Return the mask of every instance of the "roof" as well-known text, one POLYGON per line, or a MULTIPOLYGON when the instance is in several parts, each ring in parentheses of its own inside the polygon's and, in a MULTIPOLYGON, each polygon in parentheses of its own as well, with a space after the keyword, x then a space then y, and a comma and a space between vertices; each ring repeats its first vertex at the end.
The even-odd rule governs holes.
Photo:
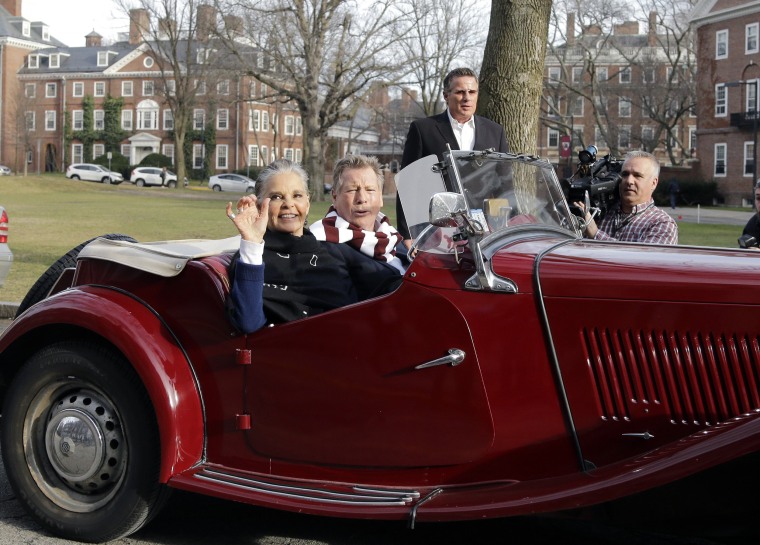
POLYGON ((40 44, 48 44, 54 46, 64 46, 66 45, 48 34, 48 40, 43 39, 43 31, 49 31, 49 27, 46 23, 39 21, 30 21, 22 17, 12 15, 0 4, 0 39, 5 37, 40 44), (23 35, 23 22, 28 22, 30 27, 28 36, 23 35))

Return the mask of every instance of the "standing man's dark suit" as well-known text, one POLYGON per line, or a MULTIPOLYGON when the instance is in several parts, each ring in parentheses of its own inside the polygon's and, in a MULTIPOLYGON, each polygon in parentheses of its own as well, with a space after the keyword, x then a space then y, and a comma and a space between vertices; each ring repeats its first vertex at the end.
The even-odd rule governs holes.
MULTIPOLYGON (((401 168, 406 166, 423 157, 433 154, 437 155, 439 160, 443 160, 443 155, 447 150, 447 144, 454 150, 459 150, 459 146, 451 125, 448 112, 443 113, 413 121, 410 125, 402 157, 401 168)), ((475 115, 475 137, 473 149, 478 150, 493 148, 499 152, 509 152, 508 143, 503 127, 497 123, 481 116, 475 115)), ((399 199, 397 197, 397 228, 405 239, 409 239, 410 235, 399 199)))

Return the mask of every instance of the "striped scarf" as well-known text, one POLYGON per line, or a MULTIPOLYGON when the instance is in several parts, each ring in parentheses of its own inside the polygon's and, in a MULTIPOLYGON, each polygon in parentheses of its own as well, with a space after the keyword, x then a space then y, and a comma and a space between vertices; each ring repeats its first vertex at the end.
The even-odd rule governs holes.
POLYGON ((378 213, 375 224, 379 226, 373 231, 367 231, 358 226, 347 221, 338 214, 332 205, 324 218, 310 225, 309 229, 318 240, 336 243, 345 243, 364 254, 374 259, 387 262, 403 273, 404 267, 401 261, 396 255, 395 247, 402 240, 401 236, 395 228, 391 226, 387 217, 382 212, 378 213))

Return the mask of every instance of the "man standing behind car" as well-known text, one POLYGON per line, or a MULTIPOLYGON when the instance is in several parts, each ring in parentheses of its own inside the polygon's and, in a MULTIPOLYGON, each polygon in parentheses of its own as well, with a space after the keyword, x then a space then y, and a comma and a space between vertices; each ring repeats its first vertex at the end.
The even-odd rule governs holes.
POLYGON ((758 241, 760 241, 760 179, 757 179, 754 191, 754 200, 756 213, 752 215, 752 216, 744 227, 740 241, 744 240, 744 244, 739 243, 741 247, 756 249, 760 249, 758 246, 758 241), (746 238, 751 236, 754 240, 746 238))
MULTIPOLYGON (((475 115, 479 89, 479 82, 476 73, 468 68, 457 68, 448 73, 443 81, 443 97, 448 109, 440 114, 413 121, 410 125, 404 148, 401 165, 401 169, 421 158, 435 154, 439 161, 443 160, 443 155, 447 150, 447 144, 454 150, 482 150, 493 148, 499 152, 509 152, 506 135, 502 126, 484 117, 475 115)), ((411 237, 400 202, 397 196, 397 225, 407 244, 411 244, 411 237)))
MULTIPOLYGON (((597 240, 635 242, 658 244, 678 244, 678 227, 674 220, 665 212, 655 206, 652 196, 658 182, 660 166, 654 155, 643 151, 634 151, 627 154, 621 169, 621 179, 619 187, 620 202, 610 210, 598 226, 589 212, 585 211, 585 237, 597 240)), ((585 204, 576 202, 575 205, 584 210, 585 204)))

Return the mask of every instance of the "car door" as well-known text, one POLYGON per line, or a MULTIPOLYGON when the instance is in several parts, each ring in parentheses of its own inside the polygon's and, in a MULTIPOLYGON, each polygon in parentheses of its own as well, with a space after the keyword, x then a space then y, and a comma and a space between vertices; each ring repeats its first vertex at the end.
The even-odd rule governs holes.
POLYGON ((248 445, 260 455, 305 463, 384 467, 432 466, 465 463, 483 455, 493 442, 494 430, 484 386, 468 325, 456 307, 447 299, 433 291, 414 284, 405 284, 392 294, 314 317, 263 329, 248 337, 252 360, 245 385, 245 399, 251 416, 248 445), (460 365, 441 364, 423 368, 417 366, 449 355, 453 346, 467 354, 460 365))

